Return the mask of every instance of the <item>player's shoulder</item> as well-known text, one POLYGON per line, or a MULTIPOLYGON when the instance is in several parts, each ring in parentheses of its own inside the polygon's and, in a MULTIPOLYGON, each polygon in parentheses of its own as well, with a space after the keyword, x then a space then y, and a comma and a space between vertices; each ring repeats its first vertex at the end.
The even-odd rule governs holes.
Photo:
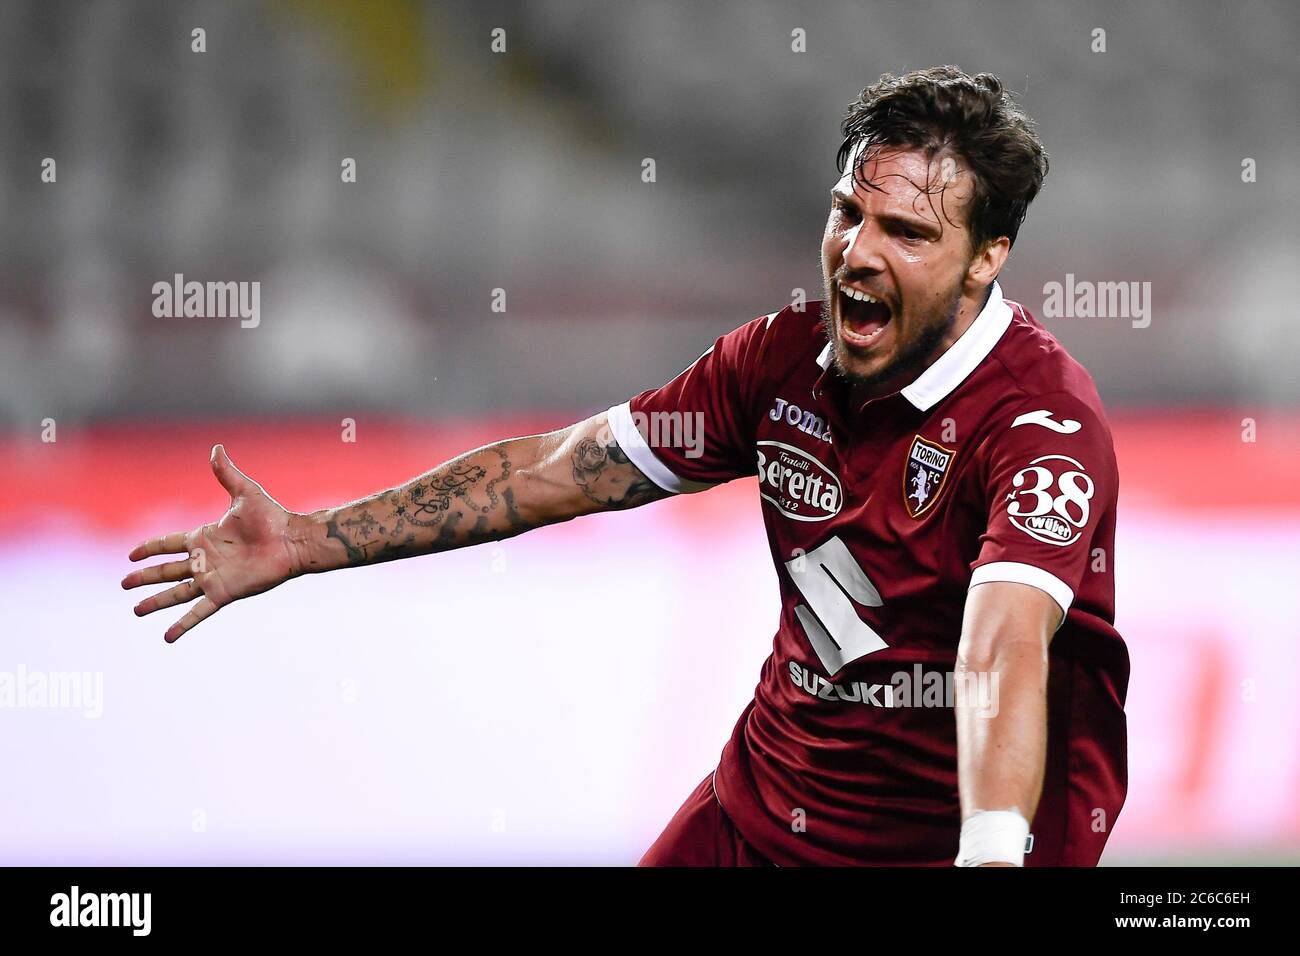
POLYGON ((1090 474, 1110 476, 1113 487, 1116 476, 1114 440, 1096 385, 1088 371, 1019 303, 1008 301, 1011 321, 986 362, 986 376, 975 398, 982 399, 980 437, 977 443, 977 456, 989 462, 1033 460, 1036 456, 1069 456, 1078 463, 1086 460, 1090 474))
POLYGON ((791 345, 800 344, 808 348, 819 348, 826 343, 822 316, 824 303, 820 300, 800 300, 758 317, 749 324, 764 336, 791 345))
POLYGON ((1003 413, 1013 417, 1035 410, 1030 406, 1051 405, 1053 410, 1083 414, 1106 425, 1105 411, 1094 379, 1085 367, 1075 359, 1052 333, 1036 320, 1022 303, 1005 300, 1011 312, 1010 324, 990 357, 997 363, 1006 379, 1005 397, 1009 400, 1001 404, 1003 413))
POLYGON ((723 338, 733 340, 727 344, 741 352, 754 371, 768 377, 779 378, 792 369, 815 364, 827 343, 822 320, 822 301, 812 300, 793 303, 764 314, 744 324, 723 338))

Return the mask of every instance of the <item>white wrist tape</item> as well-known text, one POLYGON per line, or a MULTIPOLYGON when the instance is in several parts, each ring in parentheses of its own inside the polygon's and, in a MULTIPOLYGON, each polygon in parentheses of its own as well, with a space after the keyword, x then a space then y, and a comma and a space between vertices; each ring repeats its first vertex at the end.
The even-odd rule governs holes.
POLYGON ((1017 866, 1022 866, 1030 825, 1019 812, 1012 810, 982 811, 974 813, 963 822, 960 833, 959 850, 955 865, 961 867, 970 867, 992 862, 1007 863, 1017 866))

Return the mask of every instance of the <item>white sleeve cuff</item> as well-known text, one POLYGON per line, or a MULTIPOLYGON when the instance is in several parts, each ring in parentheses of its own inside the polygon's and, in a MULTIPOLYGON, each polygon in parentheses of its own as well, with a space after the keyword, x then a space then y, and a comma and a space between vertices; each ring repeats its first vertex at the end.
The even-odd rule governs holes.
POLYGON ((1062 622, 1074 600, 1074 592, 1067 584, 1053 574, 1035 566, 1014 562, 994 562, 977 567, 974 571, 970 581, 970 587, 983 583, 999 581, 1025 584, 1043 591, 1055 600, 1062 609, 1062 622))
POLYGON ((611 433, 618 445, 632 462, 658 487, 671 493, 693 493, 709 489, 713 484, 693 481, 679 477, 655 455, 638 429, 631 412, 629 401, 608 409, 607 418, 611 433))

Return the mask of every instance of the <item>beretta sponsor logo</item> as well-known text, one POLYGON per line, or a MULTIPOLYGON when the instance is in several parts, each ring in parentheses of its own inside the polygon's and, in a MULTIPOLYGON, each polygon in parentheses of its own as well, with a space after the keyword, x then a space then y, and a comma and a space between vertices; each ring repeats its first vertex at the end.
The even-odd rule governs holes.
POLYGON ((779 442, 764 440, 757 443, 757 453, 760 496, 790 518, 801 521, 819 521, 826 520, 838 514, 842 506, 842 489, 838 479, 829 468, 803 449, 779 442))

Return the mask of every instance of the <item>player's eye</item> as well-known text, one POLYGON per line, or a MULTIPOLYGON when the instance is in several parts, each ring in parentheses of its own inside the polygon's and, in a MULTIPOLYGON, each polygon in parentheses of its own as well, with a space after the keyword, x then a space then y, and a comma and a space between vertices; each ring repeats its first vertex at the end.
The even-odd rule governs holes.
POLYGON ((833 204, 835 210, 842 216, 850 221, 856 222, 860 218, 857 209, 849 204, 842 200, 836 199, 833 204))

